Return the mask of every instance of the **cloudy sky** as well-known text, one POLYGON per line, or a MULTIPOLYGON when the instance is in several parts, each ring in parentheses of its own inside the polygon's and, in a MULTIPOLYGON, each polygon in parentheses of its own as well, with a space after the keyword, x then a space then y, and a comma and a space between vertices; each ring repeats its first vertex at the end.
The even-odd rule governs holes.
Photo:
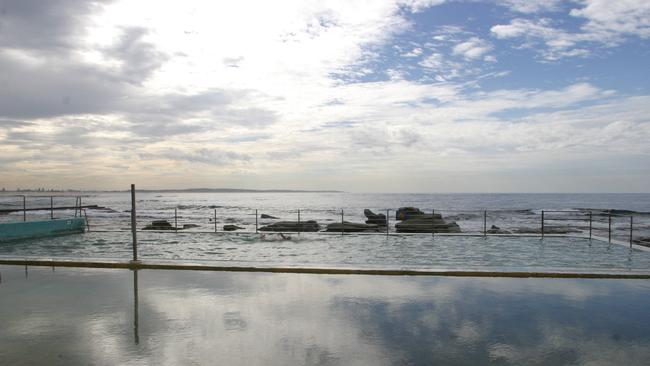
POLYGON ((332 189, 369 192, 649 192, 650 165, 650 2, 643 0, 605 0, 563 1, 547 0, 221 1, 162 1, 0 0, 0 186, 102 189, 127 189, 130 182, 144 188, 230 187, 247 188, 332 189))

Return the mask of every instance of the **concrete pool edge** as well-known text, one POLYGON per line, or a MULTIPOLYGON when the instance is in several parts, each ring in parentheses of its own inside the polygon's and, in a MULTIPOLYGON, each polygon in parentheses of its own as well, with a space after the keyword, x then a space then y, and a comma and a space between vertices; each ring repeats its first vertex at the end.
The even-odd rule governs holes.
POLYGON ((426 276, 459 277, 491 277, 514 278, 538 278, 615 279, 650 279, 650 271, 626 270, 611 270, 607 271, 595 270, 579 270, 573 269, 546 271, 519 269, 515 270, 475 269, 451 269, 447 268, 431 269, 399 268, 362 268, 275 266, 223 265, 188 263, 171 263, 160 261, 114 261, 98 260, 88 261, 53 259, 6 259, 0 258, 0 265, 51 267, 93 268, 143 270, 147 269, 156 270, 181 270, 235 272, 290 273, 299 274, 367 275, 394 276, 426 276))

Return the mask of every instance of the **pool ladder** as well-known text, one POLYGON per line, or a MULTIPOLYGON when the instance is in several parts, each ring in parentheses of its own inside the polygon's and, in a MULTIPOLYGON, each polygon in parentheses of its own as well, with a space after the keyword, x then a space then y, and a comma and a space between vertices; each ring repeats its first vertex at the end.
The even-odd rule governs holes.
POLYGON ((89 221, 87 215, 86 209, 82 207, 81 195, 76 197, 75 208, 75 217, 80 216, 78 217, 82 217, 82 213, 86 226, 86 231, 90 232, 90 228, 89 221))

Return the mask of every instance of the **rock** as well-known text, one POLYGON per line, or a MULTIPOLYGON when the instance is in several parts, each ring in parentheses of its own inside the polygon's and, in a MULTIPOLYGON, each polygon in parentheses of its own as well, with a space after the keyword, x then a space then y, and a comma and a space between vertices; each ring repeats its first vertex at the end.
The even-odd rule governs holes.
POLYGON ((650 247, 650 237, 641 237, 639 238, 635 239, 634 238, 633 243, 639 245, 646 246, 650 247))
POLYGON ((490 229, 487 230, 487 233, 492 234, 512 234, 512 232, 508 230, 502 229, 499 227, 495 225, 492 225, 490 229))
POLYGON ((461 231, 460 227, 454 222, 447 223, 440 214, 420 214, 405 220, 395 225, 397 232, 402 233, 460 233, 461 231))
POLYGON ((382 214, 376 214, 369 209, 364 209, 364 215, 366 216, 367 220, 366 219, 366 224, 371 224, 381 226, 386 226, 387 224, 386 215, 382 214))
POLYGON ((373 224, 353 223, 345 221, 342 223, 334 223, 327 225, 326 231, 329 232, 374 232, 378 231, 379 227, 380 226, 373 224))
POLYGON ((150 224, 146 225, 146 227, 142 230, 175 230, 175 228, 166 220, 155 220, 150 224))
POLYGON ((187 229, 200 227, 200 225, 194 224, 184 224, 182 229, 187 229))
POLYGON ((224 231, 232 231, 244 229, 243 227, 240 227, 236 225, 228 224, 229 225, 224 225, 223 228, 224 231))
POLYGON ((282 221, 271 224, 260 228, 259 231, 292 232, 315 232, 320 230, 320 226, 317 222, 313 220, 307 221, 282 221))
POLYGON ((406 220, 413 217, 422 215, 425 213, 420 210, 420 209, 413 207, 400 207, 396 212, 396 220, 406 220))
POLYGON ((260 217, 262 219, 278 219, 278 217, 275 217, 271 215, 265 214, 261 214, 260 217))

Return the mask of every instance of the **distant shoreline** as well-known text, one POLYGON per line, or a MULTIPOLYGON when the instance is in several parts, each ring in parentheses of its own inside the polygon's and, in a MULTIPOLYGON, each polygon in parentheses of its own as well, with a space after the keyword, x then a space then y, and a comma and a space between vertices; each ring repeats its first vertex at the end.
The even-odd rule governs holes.
MULTIPOLYGON (((243 189, 221 188, 189 188, 187 189, 136 189, 136 192, 151 193, 345 193, 345 191, 331 190, 299 190, 277 189, 243 189)), ((30 193, 39 193, 43 194, 54 193, 72 193, 77 192, 90 193, 94 192, 103 193, 116 193, 127 192, 130 190, 75 190, 71 189, 63 190, 29 190, 9 190, 1 191, 0 194, 5 193, 15 193, 19 194, 30 193)))

